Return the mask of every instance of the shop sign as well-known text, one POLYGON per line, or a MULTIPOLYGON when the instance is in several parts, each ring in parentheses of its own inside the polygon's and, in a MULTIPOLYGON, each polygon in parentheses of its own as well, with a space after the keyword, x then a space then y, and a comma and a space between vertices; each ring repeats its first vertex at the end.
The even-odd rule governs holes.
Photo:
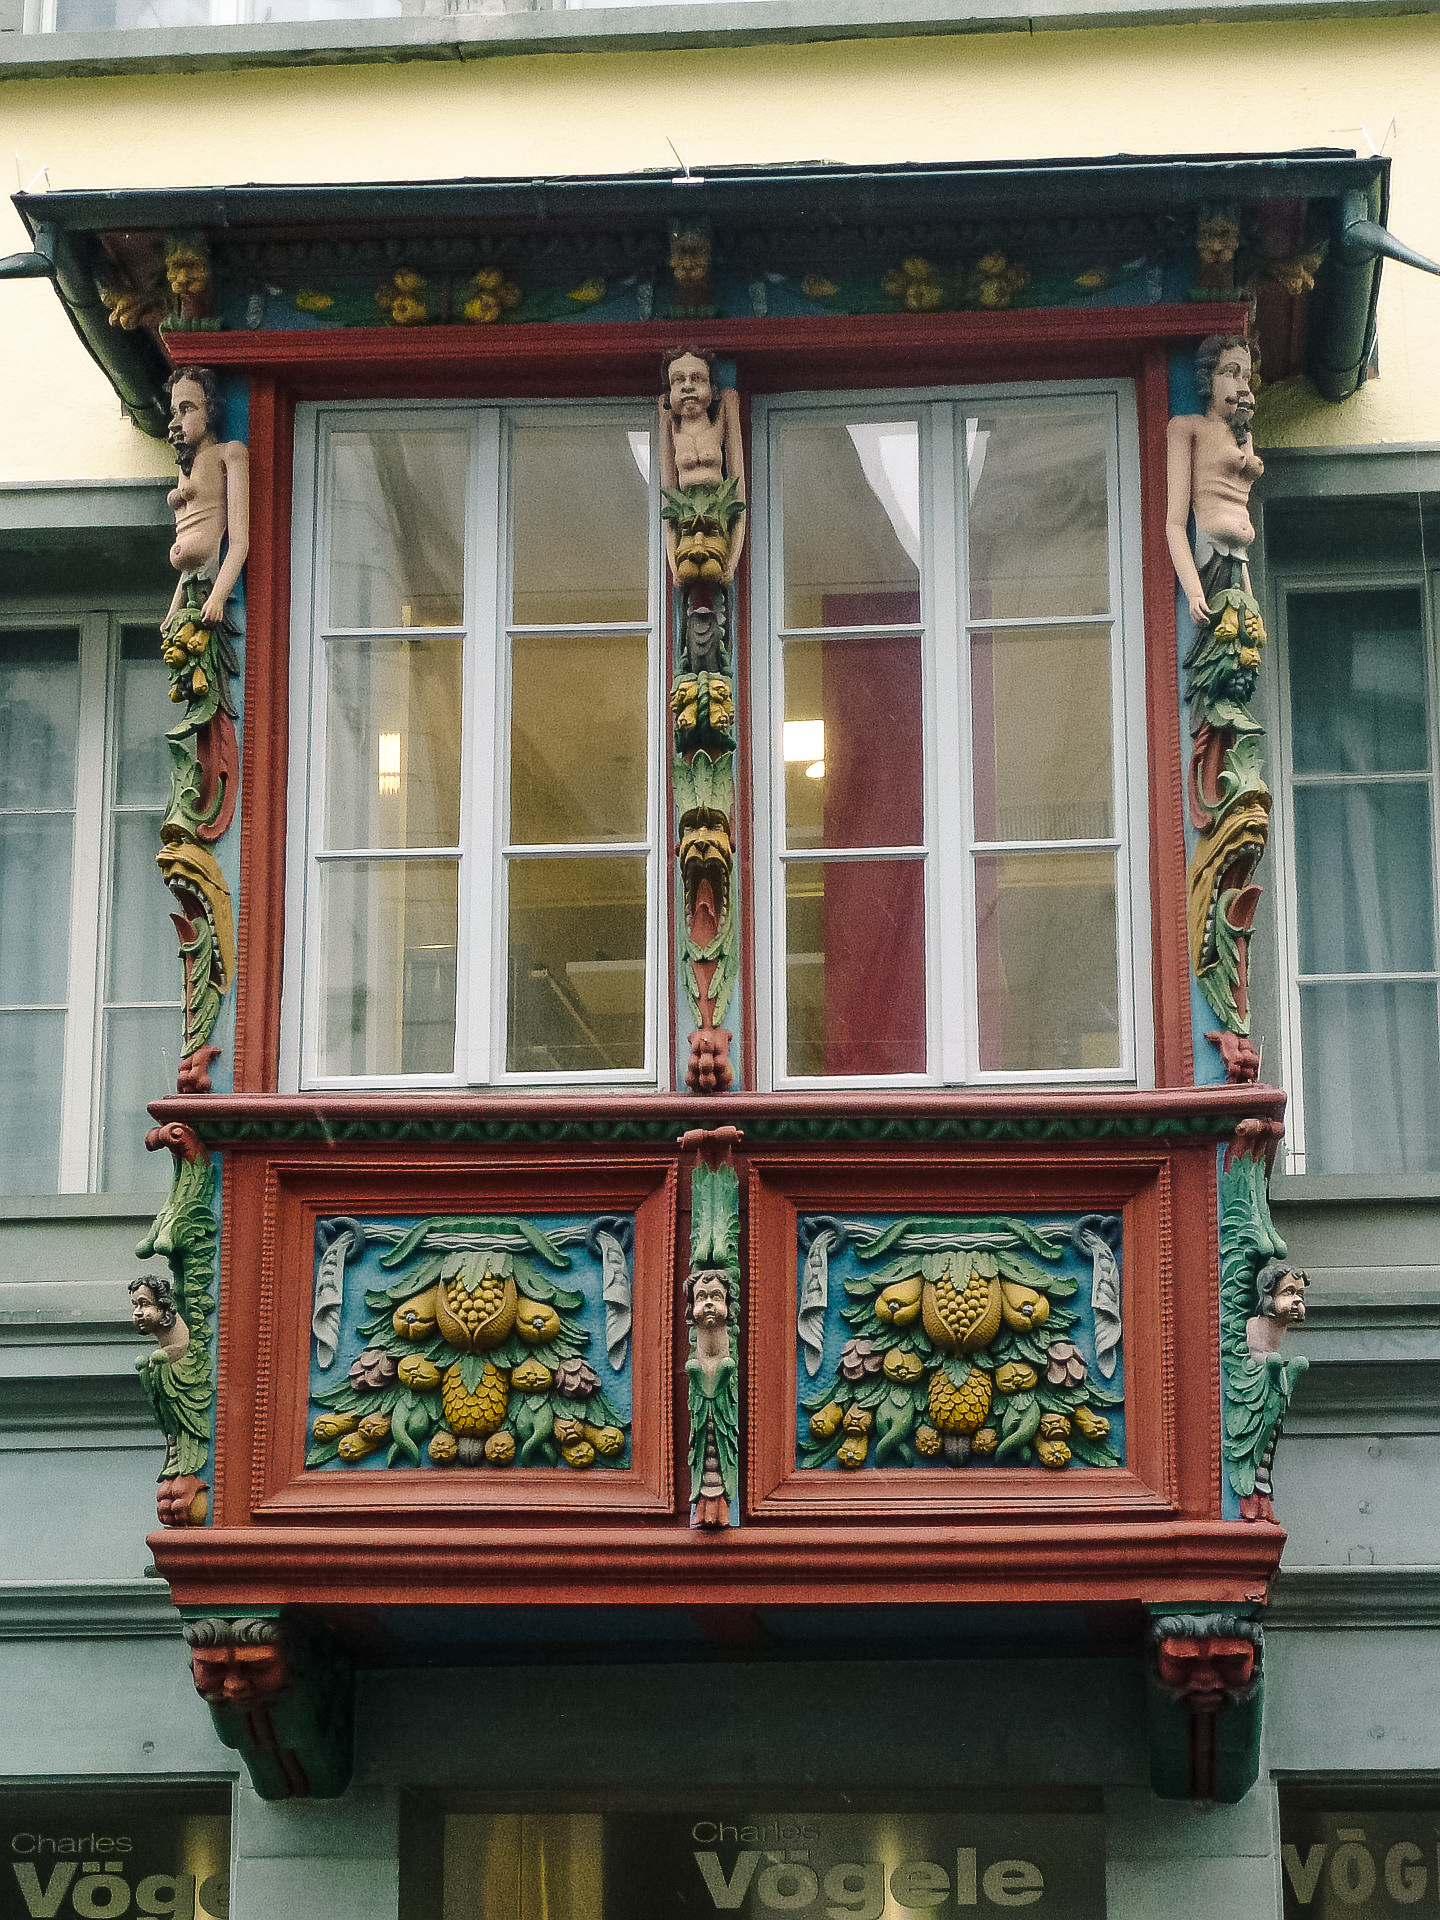
POLYGON ((1309 1804, 1292 1805, 1281 1791, 1282 1869, 1285 1920, 1397 1920, 1402 1916, 1434 1915, 1440 1907, 1440 1797, 1430 1809, 1349 1812, 1324 1810, 1309 1804))
POLYGON ((120 1916, 174 1916, 174 1920, 229 1920, 230 1789, 157 1784, 143 1789, 120 1789, 77 1781, 72 1787, 0 1788, 0 1828, 4 1851, 0 1875, 0 1920, 120 1920, 120 1916))
POLYGON ((1099 1812, 1047 1812, 1036 1806, 1019 1810, 913 1814, 759 1814, 719 1803, 701 1814, 612 1817, 605 1822, 606 1915, 625 1914, 627 1920, 698 1920, 727 1915, 762 1920, 785 1914, 799 1920, 945 1920, 1023 1911, 1039 1920, 1104 1920, 1105 1902, 1103 1819, 1099 1812))

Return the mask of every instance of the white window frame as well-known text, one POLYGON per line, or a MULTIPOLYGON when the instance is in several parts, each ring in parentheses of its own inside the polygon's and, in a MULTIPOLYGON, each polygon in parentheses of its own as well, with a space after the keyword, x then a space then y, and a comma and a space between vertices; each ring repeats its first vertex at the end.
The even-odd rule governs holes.
MULTIPOLYGON (((126 627, 153 627, 160 650, 154 604, 123 596, 101 610, 49 598, 7 598, 0 612, 0 633, 52 628, 76 631, 79 639, 79 687, 66 998, 38 1006, 66 1013, 62 1077, 58 1185, 46 1193, 72 1194, 123 1189, 101 1189, 104 1152, 103 1128, 109 1051, 104 1045, 110 906, 109 889, 115 813, 154 810, 152 805, 117 808, 114 798, 117 731, 113 723, 117 708, 121 639, 126 627)), ((178 954, 170 977, 171 995, 146 1002, 126 1002, 122 1005, 175 1011, 175 1057, 178 1065, 181 1034, 180 964, 178 954)))
MULTIPOLYGON (((757 1067, 761 1089, 835 1089, 887 1086, 1155 1085, 1150 960, 1149 823, 1138 423, 1132 382, 1123 379, 768 395, 753 403, 751 504, 752 664, 750 692, 757 773, 755 918, 757 1067), (979 1069, 979 1004, 974 986, 974 852, 1007 851, 1007 843, 974 843, 970 757, 970 675, 962 670, 971 630, 1102 623, 1098 620, 971 619, 962 601, 969 490, 956 487, 954 451, 968 405, 994 412, 1093 394, 1108 397, 1116 408, 1106 468, 1111 539, 1112 711, 1120 1063, 1115 1069, 1024 1072, 979 1069), (783 606, 783 536, 771 515, 771 424, 789 415, 840 418, 850 422, 915 418, 920 424, 922 702, 925 772, 926 1071, 916 1074, 795 1076, 787 1071, 784 928, 783 648, 777 638, 783 606), (951 776, 942 779, 941 741, 956 741, 951 776)), ((881 858, 885 849, 864 848, 855 857, 881 858)))
POLYGON ((652 398, 607 401, 349 402, 303 404, 296 410, 291 595, 289 819, 295 824, 286 880, 286 946, 281 1028, 282 1090, 414 1090, 475 1087, 654 1086, 668 1059, 670 967, 661 964, 661 929, 668 923, 662 811, 667 801, 662 746, 662 690, 669 636, 663 616, 658 468, 652 398), (448 1074, 324 1075, 317 1068, 321 1025, 318 904, 312 879, 322 835, 324 740, 323 596, 329 575, 329 527, 321 491, 329 433, 394 427, 408 421, 470 435, 463 625, 424 633, 460 633, 464 649, 456 993, 456 1070, 448 1074), (529 628, 510 622, 508 433, 551 418, 571 426, 621 417, 637 428, 642 417, 651 439, 647 620, 577 630, 647 635, 647 843, 509 848, 509 641, 512 635, 572 631, 562 623, 529 628), (510 860, 550 853, 647 858, 645 1057, 640 1067, 548 1073, 510 1071, 505 1067, 510 860), (477 754, 488 760, 493 777, 474 777, 477 754))
MULTIPOLYGON (((1432 909, 1435 916, 1436 972, 1440 972, 1440 664, 1437 660, 1437 636, 1440 632, 1440 566, 1422 562, 1402 568, 1367 567, 1340 560, 1333 564, 1266 568, 1273 670, 1266 707, 1266 726, 1275 748, 1270 852, 1276 878, 1277 996, 1280 1028, 1281 1082, 1287 1089, 1285 1169, 1296 1177, 1307 1173, 1306 1112, 1299 942, 1299 881, 1296 852, 1289 618, 1290 595, 1311 592, 1363 593, 1411 589, 1419 593, 1423 620, 1431 795, 1432 909)), ((1429 976, 1377 973, 1342 977, 1352 981, 1423 979, 1429 976)), ((1336 976, 1306 976, 1306 984, 1336 976)), ((1372 1179, 1384 1176, 1364 1174, 1345 1178, 1372 1179)), ((1398 776, 1413 785, 1418 775, 1398 776)), ((1320 784, 1302 776, 1302 785, 1320 784)))

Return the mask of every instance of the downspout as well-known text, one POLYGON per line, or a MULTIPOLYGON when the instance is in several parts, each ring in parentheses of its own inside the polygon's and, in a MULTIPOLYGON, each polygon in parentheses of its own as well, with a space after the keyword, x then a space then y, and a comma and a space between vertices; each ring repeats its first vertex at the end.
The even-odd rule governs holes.
POLYGON ((1311 299, 1307 347, 1307 367, 1323 399, 1336 402, 1348 398, 1359 387, 1374 346, 1382 256, 1439 275, 1440 266, 1401 243, 1384 226, 1385 179, 1379 175, 1367 190, 1349 190, 1334 204, 1334 222, 1329 247, 1311 299))
POLYGON ((33 251, 0 258, 0 279, 50 278, 83 345, 110 382, 130 418, 141 431, 156 439, 166 438, 169 412, 162 398, 163 383, 170 370, 148 335, 113 328, 81 249, 68 233, 44 222, 35 228, 33 251))

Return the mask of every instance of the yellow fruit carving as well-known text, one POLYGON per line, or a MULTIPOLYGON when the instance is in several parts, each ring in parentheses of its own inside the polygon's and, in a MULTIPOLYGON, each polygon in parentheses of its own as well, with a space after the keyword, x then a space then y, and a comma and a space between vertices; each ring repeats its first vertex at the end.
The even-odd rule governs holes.
POLYGON ((398 1335, 412 1341, 424 1340, 433 1336, 436 1330, 436 1288, 432 1288, 401 1304, 392 1315, 392 1326, 398 1335))
POLYGON ((1043 1325, 1049 1318, 1050 1304, 1046 1296, 1027 1286, 1003 1280, 1001 1286, 1003 1318, 1007 1326, 1020 1331, 1043 1325))
POLYGON ((986 1426, 978 1430, 972 1437, 972 1449, 977 1454, 983 1455, 994 1454, 998 1445, 999 1435, 997 1429, 986 1426))
POLYGON ((991 1405, 991 1376, 983 1370, 972 1367, 963 1384, 957 1387, 941 1367, 931 1378, 928 1399, 930 1420, 941 1433, 973 1433, 982 1426, 991 1405))
POLYGON ((844 1410, 840 1403, 832 1401, 811 1416, 809 1426, 811 1434, 818 1439, 827 1439, 833 1436, 840 1427, 844 1418, 844 1410))
POLYGON ((1070 1449, 1062 1439, 1042 1439, 1037 1440, 1036 1449, 1041 1465, 1053 1470, 1057 1470, 1067 1465, 1071 1457, 1070 1449))
POLYGON ((366 1415, 360 1420, 358 1433, 368 1444, 377 1446, 390 1437, 391 1422, 388 1416, 379 1412, 366 1415))
POLYGON ((458 1443, 455 1435, 447 1429, 441 1428, 432 1435, 427 1447, 428 1456, 436 1465, 448 1465, 454 1462, 458 1453, 458 1443))
POLYGON ((527 1392, 545 1392, 552 1386, 554 1376, 552 1371, 536 1358, 528 1357, 513 1369, 511 1376, 511 1387, 517 1390, 527 1392))
POLYGON ((922 1290, 922 1315, 925 1332, 936 1345, 946 1352, 976 1352, 990 1343, 1001 1325, 1003 1299, 994 1256, 982 1254, 958 1255, 936 1283, 926 1282, 922 1290))
POLYGON ((465 1388, 460 1363, 456 1362, 445 1372, 442 1390, 442 1405, 446 1422, 455 1433, 461 1435, 486 1435, 498 1428, 504 1419, 508 1402, 508 1383, 504 1374, 487 1361, 479 1385, 473 1393, 465 1388))
POLYGON ((920 1316, 923 1284, 922 1276, 917 1275, 886 1287, 875 1302, 875 1314, 882 1324, 903 1328, 912 1324, 920 1316))
POLYGON ((622 1429, 610 1426, 598 1428, 586 1422, 583 1427, 584 1437, 600 1456, 610 1458, 618 1457, 624 1449, 625 1437, 622 1429))
POLYGON ((863 1435, 868 1433, 873 1423, 873 1414, 868 1410, 852 1407, 846 1413, 844 1419, 844 1429, 848 1435, 863 1435))
POLYGON ((868 1436, 862 1433, 851 1433, 842 1443, 837 1453, 836 1458, 839 1465, 846 1468, 857 1468, 863 1465, 868 1453, 868 1436))
POLYGON ((531 1345, 544 1344, 555 1338, 561 1328, 560 1318, 553 1307, 527 1299, 520 1299, 513 1323, 522 1340, 531 1345))
POLYGON ((1042 1440, 1065 1440, 1070 1433, 1071 1423, 1069 1418, 1063 1414, 1048 1411, 1042 1417, 1039 1430, 1042 1440))
POLYGON ((1097 1441, 1105 1438, 1110 1430, 1110 1420, 1097 1414, 1088 1405, 1081 1405, 1075 1409, 1073 1417, 1075 1425, 1086 1438, 1097 1441))
POLYGON ((995 1376, 995 1384, 999 1392, 1008 1395, 1031 1389, 1036 1385, 1038 1377, 1034 1368, 1023 1362, 1010 1362, 1000 1367, 995 1376))
POLYGON ((451 1347, 463 1352, 483 1352, 495 1349, 508 1337, 515 1324, 517 1295, 513 1277, 496 1275, 479 1261, 467 1261, 463 1271, 450 1279, 441 1279, 435 1290, 435 1313, 440 1332, 451 1347))
POLYGON ((917 1452, 923 1457, 937 1457, 942 1451, 942 1436, 936 1429, 928 1425, 922 1425, 916 1429, 914 1439, 917 1452))
POLYGON ((376 1450, 375 1446, 357 1431, 349 1434, 340 1440, 338 1452, 341 1458, 351 1462, 362 1460, 376 1450))
POLYGON ((593 1464, 596 1454, 594 1447, 587 1440, 581 1439, 561 1448, 563 1460, 572 1468, 583 1469, 593 1464))
POLYGON ((312 1426, 312 1436, 315 1442, 322 1443, 353 1433, 358 1425, 358 1417, 352 1414, 326 1413, 317 1417, 312 1426))
POLYGON ((418 1354, 408 1354, 399 1361, 396 1373, 401 1383, 412 1390, 427 1392, 432 1391, 440 1385, 442 1377, 441 1370, 431 1362, 418 1354))
POLYGON ((506 1431, 497 1431, 487 1438, 484 1448, 485 1460, 492 1465, 507 1465, 513 1462, 516 1452, 514 1436, 506 1431))
POLYGON ((918 1380, 924 1371, 923 1364, 917 1355, 896 1348, 887 1351, 883 1364, 883 1371, 886 1377, 895 1382, 903 1384, 918 1380))

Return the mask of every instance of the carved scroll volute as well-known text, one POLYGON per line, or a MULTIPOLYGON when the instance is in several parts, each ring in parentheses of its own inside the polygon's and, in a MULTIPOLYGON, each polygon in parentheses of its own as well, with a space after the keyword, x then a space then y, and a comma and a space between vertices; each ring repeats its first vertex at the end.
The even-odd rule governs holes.
POLYGON ((662 515, 672 598, 675 657, 670 705, 673 729, 672 779, 681 898, 680 973, 693 1021, 685 1084, 695 1093, 727 1091, 734 1079, 729 1054, 732 1032, 723 1025, 736 986, 738 957, 734 848, 736 684, 734 671, 735 579, 745 537, 745 478, 738 395, 713 385, 713 356, 684 347, 664 356, 660 416, 662 515))
POLYGON ((739 1187, 731 1155, 744 1136, 729 1125, 711 1132, 695 1131, 680 1137, 681 1151, 695 1149, 697 1156, 691 1175, 691 1241, 689 1270, 683 1284, 684 1317, 688 1332, 686 1362, 691 1525, 698 1529, 723 1529, 738 1523, 739 1465, 739 1364, 740 1346, 739 1187))

